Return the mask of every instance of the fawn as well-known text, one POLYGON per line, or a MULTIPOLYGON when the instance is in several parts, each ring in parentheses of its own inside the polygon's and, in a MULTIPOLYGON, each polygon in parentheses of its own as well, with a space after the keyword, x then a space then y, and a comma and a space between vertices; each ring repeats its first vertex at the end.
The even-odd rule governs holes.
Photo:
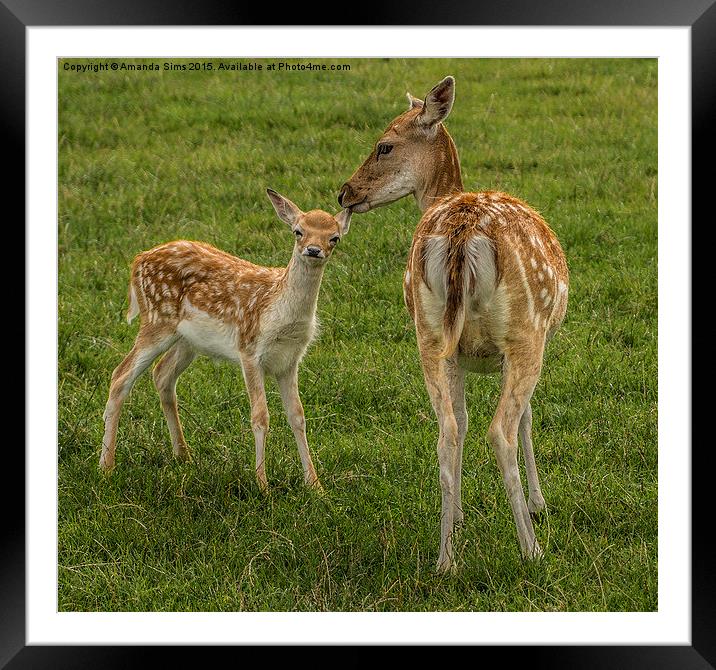
POLYGON ((105 430, 99 466, 106 472, 114 468, 116 435, 121 408, 135 381, 159 355, 166 352, 152 372, 171 437, 174 455, 185 460, 190 457, 177 411, 176 380, 199 353, 241 364, 250 400, 252 429, 255 440, 257 482, 262 490, 267 490, 264 457, 269 418, 265 390, 265 375, 277 379, 283 405, 299 449, 306 485, 321 489, 306 439, 304 411, 298 391, 297 368, 317 330, 316 307, 324 267, 337 243, 348 231, 352 212, 344 209, 335 217, 321 210, 301 211, 294 203, 270 189, 266 191, 280 220, 290 226, 295 238, 292 259, 286 268, 261 267, 200 242, 181 240, 161 245, 135 256, 129 285, 127 322, 140 315, 140 328, 132 350, 114 371, 104 414, 105 430))
POLYGON ((408 95, 409 109, 394 119, 378 140, 372 152, 341 189, 338 199, 341 206, 362 213, 412 194, 423 212, 410 248, 403 285, 405 303, 414 323, 426 386, 439 423, 438 454, 442 495, 441 542, 437 569, 444 571, 453 566, 452 537, 454 523, 462 521, 461 483, 462 455, 468 419, 465 407, 464 381, 466 370, 481 373, 502 372, 502 392, 488 432, 511 506, 523 557, 536 558, 542 554, 530 518, 545 507, 537 473, 531 438, 532 414, 530 400, 540 375, 545 345, 559 327, 566 313, 569 280, 566 261, 558 240, 541 216, 527 204, 502 192, 464 193, 457 150, 443 123, 454 106, 454 77, 446 77, 429 92, 424 101, 408 95), (518 432, 524 453, 530 500, 526 504, 517 462, 518 432))

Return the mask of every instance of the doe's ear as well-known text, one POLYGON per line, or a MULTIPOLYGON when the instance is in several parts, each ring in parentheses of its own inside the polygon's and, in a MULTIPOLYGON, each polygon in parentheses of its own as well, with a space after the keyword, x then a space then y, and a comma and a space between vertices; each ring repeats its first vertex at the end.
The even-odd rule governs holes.
POLYGON ((271 189, 267 187, 267 194, 279 218, 285 223, 292 227, 303 213, 293 202, 271 189))
POLYGON ((341 236, 345 235, 348 231, 350 226, 351 217, 352 213, 350 209, 344 209, 334 217, 338 224, 340 230, 341 236))
POLYGON ((424 106, 424 102, 420 99, 414 97, 407 91, 406 96, 409 102, 409 110, 417 108, 421 108, 424 106))
POLYGON ((455 79, 451 76, 447 76, 432 89, 426 97, 423 110, 418 117, 419 122, 427 127, 432 127, 441 122, 448 116, 453 106, 455 91, 455 79))

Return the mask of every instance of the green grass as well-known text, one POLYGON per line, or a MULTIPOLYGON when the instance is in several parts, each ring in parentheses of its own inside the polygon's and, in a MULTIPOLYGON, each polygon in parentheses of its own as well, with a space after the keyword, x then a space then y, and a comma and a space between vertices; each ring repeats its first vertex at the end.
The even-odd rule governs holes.
POLYGON ((351 72, 71 72, 59 70, 59 519, 59 609, 64 611, 421 610, 655 611, 657 606, 657 60, 383 60, 351 61, 351 72), (419 212, 411 198, 359 216, 327 267, 318 307, 323 330, 300 368, 299 383, 307 416, 308 440, 327 495, 320 497, 304 489, 298 454, 273 382, 268 388, 272 424, 266 447, 270 496, 262 496, 255 481, 248 401, 239 369, 200 358, 179 381, 180 412, 195 462, 175 463, 159 403, 148 374, 139 380, 125 406, 118 435, 117 468, 109 478, 98 472, 103 410, 111 372, 131 346, 138 325, 124 323, 129 262, 137 252, 173 238, 201 239, 260 264, 285 265, 291 253, 292 237, 274 215, 264 189, 271 186, 303 207, 338 211, 336 194, 391 119, 406 108, 405 90, 421 97, 447 73, 456 76, 457 98, 447 125, 459 149, 466 189, 502 189, 526 200, 544 215, 562 241, 571 271, 570 306, 564 325, 548 348, 542 377, 533 398, 535 452, 549 512, 535 527, 546 556, 538 564, 522 563, 507 497, 485 434, 499 394, 499 378, 469 375, 467 388, 470 423, 464 462, 465 523, 456 540, 457 574, 435 575, 439 538, 440 497, 436 449, 437 427, 423 383, 412 325, 402 303, 402 271, 419 212))

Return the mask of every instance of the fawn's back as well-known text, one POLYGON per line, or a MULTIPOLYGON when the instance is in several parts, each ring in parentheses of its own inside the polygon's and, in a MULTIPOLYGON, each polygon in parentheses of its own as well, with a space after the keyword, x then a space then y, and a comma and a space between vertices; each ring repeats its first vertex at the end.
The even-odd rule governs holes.
POLYGON ((255 343, 262 314, 280 292, 287 268, 263 267, 221 251, 206 243, 180 240, 158 246, 138 255, 133 262, 130 286, 130 300, 129 321, 139 313, 143 324, 151 324, 172 326, 199 351, 208 355, 239 361, 239 349, 245 349, 255 343))

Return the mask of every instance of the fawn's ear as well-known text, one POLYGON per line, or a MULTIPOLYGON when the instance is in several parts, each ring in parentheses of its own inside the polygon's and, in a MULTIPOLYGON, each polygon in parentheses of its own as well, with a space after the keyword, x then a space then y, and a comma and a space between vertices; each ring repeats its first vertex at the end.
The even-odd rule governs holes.
POLYGON ((348 232, 350 225, 351 217, 352 213, 350 209, 344 209, 334 217, 339 226, 341 236, 344 236, 348 232))
POLYGON ((293 227, 298 219, 303 213, 298 206, 288 199, 271 189, 267 187, 267 194, 279 218, 285 223, 293 227))
POLYGON ((420 99, 414 97, 407 91, 406 96, 409 102, 409 106, 408 110, 417 108, 421 108, 424 106, 424 102, 420 99))
POLYGON ((426 127, 432 127, 441 122, 449 115, 453 105, 455 93, 455 79, 451 76, 447 76, 430 91, 426 97, 422 112, 417 117, 419 122, 426 127))

